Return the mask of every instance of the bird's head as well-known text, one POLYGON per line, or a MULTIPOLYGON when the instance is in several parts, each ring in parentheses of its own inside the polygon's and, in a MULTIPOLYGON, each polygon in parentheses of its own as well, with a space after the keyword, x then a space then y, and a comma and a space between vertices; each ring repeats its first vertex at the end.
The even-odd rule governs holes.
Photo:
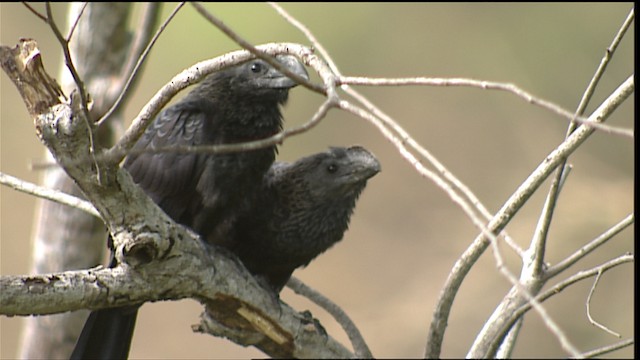
MULTIPOLYGON (((207 86, 214 85, 217 90, 225 92, 224 96, 238 96, 244 99, 272 99, 282 104, 287 100, 289 89, 297 85, 296 82, 279 71, 263 60, 259 59, 253 59, 232 67, 222 70, 211 75, 203 82, 203 86, 207 86)), ((287 69, 305 79, 310 79, 304 66, 296 57, 289 55, 279 55, 274 58, 279 62, 287 69)))
POLYGON ((307 189, 312 192, 314 198, 330 198, 337 199, 341 197, 357 197, 364 188, 368 179, 376 175, 381 169, 380 163, 372 153, 360 146, 352 146, 347 148, 341 147, 331 147, 328 151, 310 156, 297 161, 293 166, 303 166, 309 168, 304 173, 304 181, 308 183, 307 189))

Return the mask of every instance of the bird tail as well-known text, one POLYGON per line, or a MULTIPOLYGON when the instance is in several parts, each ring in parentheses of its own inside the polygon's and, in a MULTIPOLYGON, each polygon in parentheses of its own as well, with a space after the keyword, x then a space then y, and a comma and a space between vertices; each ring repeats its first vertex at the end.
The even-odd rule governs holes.
POLYGON ((70 359, 74 360, 87 359, 127 359, 137 316, 138 306, 103 309, 91 312, 79 337, 70 359))

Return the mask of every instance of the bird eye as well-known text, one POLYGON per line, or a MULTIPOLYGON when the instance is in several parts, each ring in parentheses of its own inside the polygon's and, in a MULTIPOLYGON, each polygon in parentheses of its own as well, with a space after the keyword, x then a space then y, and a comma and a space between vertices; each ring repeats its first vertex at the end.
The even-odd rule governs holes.
POLYGON ((260 63, 256 62, 251 65, 251 71, 254 73, 260 73, 262 71, 263 67, 264 66, 260 63))
POLYGON ((338 166, 334 164, 331 164, 327 166, 327 171, 330 173, 334 173, 338 170, 338 166))

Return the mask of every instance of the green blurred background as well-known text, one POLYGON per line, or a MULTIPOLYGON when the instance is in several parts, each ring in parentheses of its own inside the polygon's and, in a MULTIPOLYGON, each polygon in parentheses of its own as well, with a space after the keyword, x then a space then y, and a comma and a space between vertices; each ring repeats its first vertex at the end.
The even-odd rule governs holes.
MULTIPOLYGON (((282 6, 308 26, 321 41, 345 75, 383 77, 462 77, 511 83, 573 112, 598 64, 633 4, 625 3, 539 4, 443 4, 287 3, 282 6)), ((418 175, 372 125, 358 118, 334 110, 316 129, 285 141, 278 158, 287 161, 334 146, 360 144, 371 150, 382 163, 383 172, 371 180, 360 201, 343 241, 295 275, 338 303, 358 325, 376 357, 421 357, 436 298, 455 260, 478 233, 463 212, 434 184, 418 175)), ((389 114, 473 190, 494 213, 524 179, 564 137, 567 121, 504 92, 467 88, 387 87, 361 89, 372 101, 389 114)), ((633 211, 634 171, 633 140, 597 132, 569 159, 574 168, 562 194, 549 237, 547 262, 556 263, 633 211)), ((236 358, 265 356, 255 348, 243 348, 221 339, 191 333, 190 325, 198 322, 201 306, 193 300, 147 304, 141 310, 131 352, 131 358, 236 358)), ((126 114, 130 120, 159 88, 178 72, 196 62, 239 48, 186 5, 156 44, 126 114)), ((487 252, 465 281, 455 303, 443 347, 442 357, 463 357, 478 331, 511 285, 497 272, 493 255, 487 252)), ((29 164, 44 159, 44 148, 35 137, 33 125, 15 87, 3 72, 1 76, 0 129, 1 171, 37 183, 39 173, 29 170, 29 164)), ((30 270, 30 245, 35 199, 1 186, 1 275, 24 274, 30 270)), ((284 41, 309 44, 305 38, 265 3, 204 5, 253 44, 284 41)), ((592 315, 626 339, 634 336, 633 267, 626 265, 605 273, 591 303, 592 315)), ((585 351, 618 341, 587 322, 585 304, 592 281, 583 282, 546 302, 547 310, 578 348, 585 351)), ((0 44, 14 46, 21 36, 37 39, 49 74, 58 75, 62 53, 46 25, 19 3, 1 3, 0 44)), ((536 314, 528 314, 514 353, 514 357, 556 357, 567 356, 536 314)), ((634 71, 633 26, 614 56, 587 113, 634 71)), ((524 248, 531 237, 547 187, 548 181, 506 229, 524 248)), ((323 98, 300 87, 292 91, 285 113, 286 127, 297 126, 310 118, 323 98)), ((633 250, 633 232, 630 228, 561 276, 559 279, 633 250)), ((14 358, 23 319, 0 317, 0 358, 14 358)), ((310 309, 332 335, 348 346, 347 336, 326 313, 286 289, 282 299, 299 310, 310 309)), ((631 98, 608 120, 611 125, 633 128, 634 103, 631 98)), ((519 264, 511 251, 502 247, 511 271, 519 273, 519 264)), ((54 4, 54 14, 63 23, 66 4, 54 4)), ((633 346, 608 356, 632 357, 633 346)), ((175 5, 168 3, 163 9, 163 20, 175 5)))

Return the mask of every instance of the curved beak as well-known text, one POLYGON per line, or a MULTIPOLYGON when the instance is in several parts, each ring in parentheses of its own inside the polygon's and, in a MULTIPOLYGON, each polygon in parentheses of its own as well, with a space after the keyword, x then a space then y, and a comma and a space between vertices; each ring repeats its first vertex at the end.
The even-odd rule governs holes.
MULTIPOLYGON (((309 77, 305 67, 296 57, 289 55, 279 55, 275 57, 284 67, 293 73, 307 80, 309 79, 309 77)), ((273 88, 280 88, 285 89, 295 87, 298 83, 275 69, 271 69, 267 75, 273 88)))

